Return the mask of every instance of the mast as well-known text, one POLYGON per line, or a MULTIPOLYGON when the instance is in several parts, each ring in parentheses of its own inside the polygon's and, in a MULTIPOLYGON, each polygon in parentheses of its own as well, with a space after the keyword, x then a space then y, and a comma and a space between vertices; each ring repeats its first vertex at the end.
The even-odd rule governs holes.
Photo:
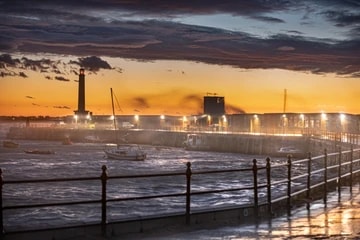
POLYGON ((286 111, 286 107, 287 95, 287 89, 284 89, 284 101, 283 105, 284 103, 283 108, 283 113, 287 112, 286 111))
POLYGON ((111 95, 112 107, 113 118, 114 130, 118 129, 117 128, 116 123, 115 111, 114 108, 113 93, 112 88, 110 88, 111 95))

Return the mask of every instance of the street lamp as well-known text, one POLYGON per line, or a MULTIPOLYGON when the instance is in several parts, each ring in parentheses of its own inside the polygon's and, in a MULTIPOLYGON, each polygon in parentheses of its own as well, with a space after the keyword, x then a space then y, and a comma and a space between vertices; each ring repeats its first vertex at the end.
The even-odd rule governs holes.
POLYGON ((139 115, 135 115, 134 117, 136 128, 139 128, 139 115))
POLYGON ((187 124, 187 117, 185 116, 183 116, 182 121, 183 124, 182 125, 183 129, 185 129, 187 124))
POLYGON ((160 128, 163 128, 164 127, 165 117, 166 116, 162 115, 160 117, 160 128))

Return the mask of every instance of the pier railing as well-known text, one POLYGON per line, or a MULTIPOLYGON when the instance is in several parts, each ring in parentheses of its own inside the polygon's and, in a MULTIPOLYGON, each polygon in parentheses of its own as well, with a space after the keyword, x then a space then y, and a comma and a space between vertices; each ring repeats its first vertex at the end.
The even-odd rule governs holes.
MULTIPOLYGON (((242 194, 248 195, 250 200, 243 202, 238 202, 226 207, 240 208, 245 204, 253 208, 255 217, 259 216, 259 208, 265 206, 268 213, 272 214, 272 207, 275 202, 286 201, 286 208, 290 211, 293 201, 301 198, 306 201, 308 208, 313 197, 321 192, 322 198, 326 201, 327 192, 335 187, 339 188, 346 181, 351 185, 354 180, 354 176, 358 176, 360 172, 360 149, 354 149, 329 153, 325 149, 323 154, 319 156, 313 156, 309 153, 308 158, 297 160, 289 156, 284 162, 274 162, 269 158, 261 161, 254 159, 248 168, 193 171, 189 161, 182 172, 130 175, 109 175, 106 166, 102 166, 102 171, 99 177, 58 178, 54 179, 20 180, 3 180, 1 168, 0 189, 0 229, 3 234, 26 231, 19 228, 7 229, 7 212, 12 210, 27 209, 27 210, 54 207, 74 206, 92 204, 98 205, 101 215, 97 222, 101 228, 102 233, 106 232, 107 225, 112 222, 134 220, 132 219, 122 219, 112 220, 108 218, 108 210, 117 211, 116 208, 109 208, 109 204, 132 201, 160 200, 170 198, 179 198, 183 208, 172 214, 183 215, 185 224, 191 224, 191 218, 194 212, 199 211, 203 212, 216 210, 216 206, 199 205, 197 201, 206 195, 223 194, 226 200, 231 195, 235 199, 242 194), (53 183, 58 182, 90 182, 94 185, 94 181, 100 183, 100 198, 75 201, 76 200, 58 202, 54 201, 41 203, 28 203, 26 198, 22 203, 12 204, 3 195, 3 187, 13 185, 53 183), (109 196, 108 187, 110 182, 115 182, 120 179, 144 179, 150 182, 154 178, 165 180, 169 177, 178 179, 182 182, 172 183, 175 190, 168 192, 157 192, 153 194, 109 196), (210 176, 205 182, 201 176, 210 176), (216 183, 212 184, 211 179, 216 183), (222 185, 219 181, 224 181, 222 185), (219 173, 222 177, 218 177, 219 173)), ((153 216, 141 216, 142 220, 153 216)), ((156 215, 163 214, 157 211, 156 215)), ((117 186, 120 190, 123 186, 117 186)), ((65 226, 56 226, 60 228, 65 226)))

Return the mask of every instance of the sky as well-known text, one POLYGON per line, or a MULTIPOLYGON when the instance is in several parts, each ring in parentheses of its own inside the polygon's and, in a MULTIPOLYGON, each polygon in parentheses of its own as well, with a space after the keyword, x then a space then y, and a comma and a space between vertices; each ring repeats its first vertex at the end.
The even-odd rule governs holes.
POLYGON ((337 112, 360 114, 360 0, 258 0, 216 1, 208 0, 186 1, 139 0, 135 1, 121 0, 82 0, 62 1, 0 0, 0 116, 72 116, 77 108, 78 76, 80 67, 85 69, 86 99, 86 109, 97 115, 112 115, 110 89, 114 90, 116 102, 116 114, 143 114, 190 115, 203 113, 203 96, 224 96, 227 114, 296 112, 303 113, 337 112))

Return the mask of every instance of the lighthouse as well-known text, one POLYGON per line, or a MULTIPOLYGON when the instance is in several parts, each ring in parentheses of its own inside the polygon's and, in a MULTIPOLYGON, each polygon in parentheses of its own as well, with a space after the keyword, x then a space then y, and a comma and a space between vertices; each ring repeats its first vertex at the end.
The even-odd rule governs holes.
POLYGON ((79 76, 78 93, 78 109, 74 111, 75 115, 74 117, 78 120, 86 120, 91 118, 91 112, 87 111, 85 108, 85 71, 82 67, 80 70, 79 76))

